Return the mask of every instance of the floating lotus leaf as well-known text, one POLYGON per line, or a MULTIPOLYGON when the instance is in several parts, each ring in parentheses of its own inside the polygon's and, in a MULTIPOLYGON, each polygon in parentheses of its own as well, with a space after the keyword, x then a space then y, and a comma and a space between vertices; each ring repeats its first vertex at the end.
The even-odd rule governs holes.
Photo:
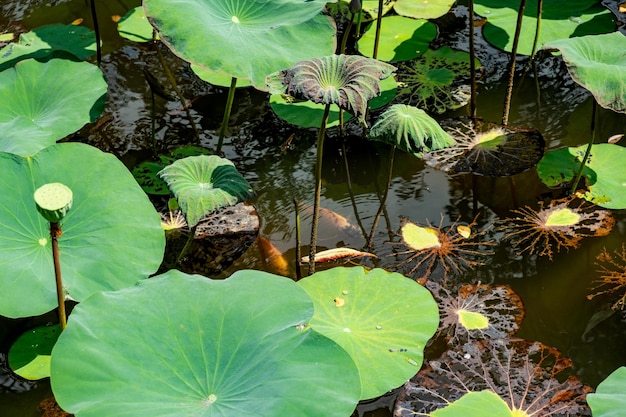
POLYGON ((21 34, 18 42, 10 43, 0 50, 0 72, 15 65, 19 61, 29 58, 33 58, 40 61, 49 59, 53 57, 67 57, 68 54, 81 60, 86 59, 95 54, 96 50, 95 35, 93 31, 83 26, 57 24, 39 27, 27 33, 21 34))
MULTIPOLYGON (((589 155, 582 173, 587 188, 583 195, 585 199, 604 208, 619 209, 626 208, 626 163, 626 148, 613 144, 593 144, 589 155)), ((542 158, 537 167, 537 172, 541 180, 550 187, 556 187, 572 181, 576 174, 584 157, 587 145, 565 148, 549 152, 542 158)))
POLYGON ((258 271, 239 271, 226 280, 216 280, 172 270, 133 287, 120 291, 98 293, 76 307, 52 353, 51 382, 54 394, 61 407, 79 417, 113 416, 124 417, 149 416, 153 417, 208 416, 235 417, 272 416, 346 417, 353 411, 358 400, 360 388, 356 366, 344 349, 306 325, 313 315, 313 302, 294 281, 258 271))
POLYGON ((454 3, 454 1, 448 0, 424 0, 420 1, 410 0, 396 0, 396 1, 393 7, 395 12, 403 16, 419 19, 435 19, 440 17, 447 13, 454 3))
POLYGON ((159 172, 159 176, 164 180, 177 199, 178 203, 186 218, 189 227, 193 227, 206 215, 222 207, 231 206, 252 196, 253 192, 249 184, 237 170, 231 161, 214 155, 200 155, 180 159, 169 165, 159 172))
POLYGON ((437 361, 431 361, 413 378, 404 387, 396 404, 394 416, 405 417, 418 415, 445 416, 497 416, 512 417, 562 415, 582 417, 592 415, 585 402, 585 395, 592 389, 584 385, 575 376, 568 376, 566 371, 571 365, 571 360, 565 358, 555 349, 537 342, 532 342, 516 339, 496 339, 470 343, 448 350, 437 361), (488 390, 498 395, 508 409, 508 415, 501 406, 491 407, 494 403, 492 398, 473 398, 481 403, 483 399, 487 410, 494 410, 495 415, 485 411, 481 414, 461 408, 462 414, 451 413, 456 408, 450 407, 450 413, 443 411, 448 404, 461 398, 469 392, 474 392, 488 390))
MULTIPOLYGON (((493 242, 480 240, 486 231, 476 231, 466 238, 459 230, 456 222, 445 228, 441 224, 437 227, 430 225, 422 226, 413 222, 409 218, 402 217, 399 235, 400 241, 390 242, 397 248, 391 256, 400 257, 399 261, 387 266, 385 268, 399 271, 423 283, 436 276, 434 272, 439 270, 444 279, 450 274, 456 274, 483 264, 492 252, 488 247, 493 246, 493 242)), ((468 226, 475 229, 475 221, 468 226)))
POLYGON ((442 408, 436 410, 428 415, 432 417, 482 417, 486 416, 495 417, 524 417, 524 414, 517 413, 511 410, 505 402, 495 393, 489 390, 474 392, 469 392, 465 394, 457 400, 442 408))
POLYGON ((38 186, 52 182, 63 183, 72 190, 74 204, 62 221, 62 235, 59 239, 61 268, 65 290, 72 299, 81 301, 96 291, 113 290, 132 285, 156 271, 163 257, 165 240, 159 217, 152 204, 123 164, 112 155, 104 153, 90 146, 78 143, 64 143, 50 146, 31 157, 26 158, 0 152, 0 188, 4 197, 0 200, 0 221, 3 225, 2 239, 0 239, 0 292, 3 296, 0 306, 0 314, 9 317, 22 317, 42 314, 56 307, 57 303, 49 224, 37 210, 33 195, 38 186))
POLYGON ((452 343, 460 345, 469 341, 484 338, 503 338, 511 336, 519 329, 524 317, 524 307, 521 299, 510 287, 503 285, 470 284, 461 286, 456 286, 449 282, 441 284, 430 281, 425 285, 433 294, 440 308, 441 323, 440 332, 452 343))
POLYGON ((624 53, 626 49, 626 36, 619 32, 609 34, 578 37, 554 41, 544 45, 545 49, 558 49, 561 53, 570 74, 574 80, 592 93, 598 104, 605 108, 622 113, 626 113, 626 57, 624 53))
POLYGON ((626 384, 626 367, 622 366, 613 372, 603 381, 598 386, 595 393, 591 393, 587 395, 587 401, 593 413, 593 417, 619 417, 626 408, 626 393, 623 391, 626 384))
POLYGON ((513 211, 515 217, 503 220, 502 224, 499 229, 506 232, 503 239, 509 240, 511 245, 518 250, 518 254, 525 253, 532 254, 536 253, 540 256, 547 256, 552 260, 553 248, 557 252, 562 249, 577 248, 583 237, 604 236, 608 234, 614 225, 615 221, 610 211, 599 209, 583 200, 575 198, 571 199, 552 200, 546 209, 541 201, 537 210, 527 206, 513 211))
MULTIPOLYGON (((423 54, 427 49, 429 44, 437 36, 437 27, 432 23, 424 19, 414 19, 401 16, 389 16, 382 19, 380 38, 377 58, 384 61, 391 62, 409 60, 417 57, 423 54)), ((375 41, 376 24, 375 22, 370 25, 361 38, 357 42, 358 49, 361 54, 369 57, 373 56, 374 41, 375 41)))
POLYGON ((395 69, 392 65, 376 60, 355 55, 345 55, 332 55, 299 62, 286 69, 277 72, 268 76, 266 82, 272 93, 285 93, 298 99, 309 100, 315 103, 328 104, 334 104, 360 118, 364 118, 369 100, 381 93, 380 81, 390 76, 395 69))
POLYGON ((232 77, 250 80, 253 86, 259 89, 265 89, 265 76, 288 66, 294 62, 332 53, 335 48, 335 29, 329 18, 320 14, 325 4, 323 0, 279 0, 265 1, 243 0, 145 0, 144 7, 148 18, 157 29, 162 40, 181 58, 212 71, 232 77))
POLYGON ((368 138, 395 146, 418 157, 422 157, 422 153, 451 146, 455 144, 454 140, 440 126, 437 121, 432 118, 425 112, 419 108, 402 104, 395 104, 388 108, 384 113, 380 115, 371 129, 368 138))
MULTIPOLYGON (((610 11, 595 0, 554 0, 547 2, 543 2, 538 47, 554 40, 586 35, 611 32, 615 30, 615 24, 610 11)), ((515 31, 520 0, 475 0, 475 12, 486 18, 487 22, 483 28, 483 34, 488 41, 500 49, 511 52, 515 31)), ((538 0, 528 0, 525 8, 517 53, 525 55, 531 55, 535 34, 538 0)))
POLYGON ((361 267, 344 268, 339 267, 317 273, 298 281, 315 303, 315 313, 310 323, 312 328, 337 342, 353 357, 359 371, 362 386, 361 399, 377 397, 400 385, 417 372, 421 366, 424 347, 437 328, 438 322, 437 307, 429 291, 402 275, 379 269, 368 271, 361 267))
POLYGON ((0 150, 13 152, 22 156, 31 155, 60 139, 78 130, 87 123, 95 120, 102 113, 107 86, 99 68, 89 63, 55 59, 42 63, 30 59, 19 62, 13 67, 0 73, 0 124, 4 126, 0 134, 0 145, 5 145, 0 150), (34 137, 27 137, 31 132, 34 137), (23 137, 24 143, 20 144, 23 137))
MULTIPOLYGON (((361 0, 362 10, 366 13, 365 17, 369 17, 371 19, 377 19, 379 13, 378 8, 380 3, 379 0, 361 0)), ((383 0, 382 15, 386 15, 393 7, 395 3, 395 0, 383 0)))
MULTIPOLYGON (((408 62, 399 64, 397 75, 398 83, 400 87, 398 95, 405 103, 434 112, 441 113, 464 106, 469 102, 469 94, 463 91, 465 87, 459 81, 468 80, 470 75, 470 64, 469 53, 462 51, 455 51, 445 45, 437 50, 429 49, 420 57, 408 62)), ((476 68, 480 68, 480 62, 476 61, 476 68)))
POLYGON ((153 40, 153 35, 154 29, 147 19, 145 15, 143 7, 139 6, 129 11, 118 23, 118 33, 125 38, 135 42, 149 42, 153 40))
POLYGON ((424 160, 430 165, 442 170, 460 173, 470 173, 495 177, 501 177, 515 175, 525 171, 536 165, 543 155, 545 143, 541 134, 535 130, 527 130, 498 127, 491 124, 481 125, 475 129, 469 125, 460 124, 459 127, 445 126, 446 129, 456 141, 456 145, 443 149, 424 154, 424 160))
POLYGON ((18 337, 9 350, 9 364, 15 373, 23 378, 31 380, 36 380, 46 378, 50 376, 50 356, 52 349, 60 334, 60 325, 54 325, 42 326, 29 330, 18 337))

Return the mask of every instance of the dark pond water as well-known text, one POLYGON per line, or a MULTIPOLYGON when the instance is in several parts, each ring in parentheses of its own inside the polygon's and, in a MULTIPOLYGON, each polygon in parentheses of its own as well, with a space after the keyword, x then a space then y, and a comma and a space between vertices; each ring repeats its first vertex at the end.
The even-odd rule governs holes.
MULTIPOLYGON (((617 224, 607 237, 587 239, 578 249, 556 255, 552 261, 534 257, 510 257, 505 248, 499 247, 486 265, 459 277, 465 282, 508 283, 523 299, 527 315, 517 336, 556 347, 573 360, 575 373, 587 384, 593 386, 626 361, 626 326, 622 317, 616 314, 583 336, 592 315, 601 307, 602 300, 588 301, 586 297, 597 275, 595 259, 603 247, 610 251, 620 248, 626 234, 626 217, 623 211, 616 211, 617 224)), ((293 128, 270 113, 266 94, 250 89, 238 90, 224 151, 252 185, 258 195, 252 200, 262 220, 260 234, 292 260, 295 254, 295 227, 293 197, 310 206, 314 189, 315 131, 293 128)), ((474 218, 473 195, 477 196, 480 225, 488 225, 506 214, 516 204, 532 203, 546 190, 532 170, 514 177, 514 192, 508 180, 477 177, 473 194, 470 176, 451 177, 426 165, 411 155, 396 152, 386 212, 376 228, 373 249, 379 259, 363 261, 364 265, 385 267, 394 261, 393 247, 387 243, 398 229, 401 215, 419 223, 451 224, 456 220, 469 223, 474 218)), ((130 167, 150 155, 150 94, 142 72, 145 67, 166 82, 154 50, 119 38, 110 16, 123 15, 140 2, 120 0, 97 3, 105 39, 103 67, 110 89, 105 114, 109 121, 97 128, 87 127, 72 137, 117 155, 130 167)), ((342 233, 330 222, 322 220, 318 245, 324 248, 347 246, 361 249, 366 242, 358 227, 369 233, 387 177, 389 149, 350 135, 343 143, 336 130, 330 130, 324 158, 322 206, 348 219, 357 229, 342 233)), ((538 80, 529 76, 519 88, 513 102, 510 125, 538 128, 544 136, 549 150, 588 142, 592 98, 568 78, 558 58, 539 63, 538 80)), ((217 143, 216 132, 226 99, 226 89, 210 86, 196 78, 187 66, 162 49, 186 99, 192 102, 191 113, 200 130, 200 142, 211 149, 217 143)), ((14 22, 29 29, 51 23, 69 23, 81 17, 89 27, 91 18, 84 1, 4 1, 0 1, 0 32, 15 30, 14 22)), ((481 85, 478 106, 480 117, 498 122, 505 90, 501 79, 507 58, 481 41, 478 54, 489 75, 481 85)), ((47 383, 14 382, 0 373, 0 417, 38 416, 37 402, 51 394, 47 383)), ((180 103, 156 100, 158 146, 164 149, 196 141, 195 133, 180 103)), ((251 268, 273 271, 264 261, 258 247, 254 244, 237 261, 217 276, 226 277, 238 269, 251 268)), ((626 118, 600 109, 598 142, 625 130, 626 118)), ((0 320, 0 352, 5 351, 18 330, 32 326, 38 320, 0 320)), ((440 42, 461 47, 466 43, 466 32, 441 33, 440 42)), ((361 413, 367 416, 389 416, 385 403, 364 406, 361 413)), ((305 211, 302 242, 309 242, 308 216, 305 211)), ((460 111, 444 117, 463 115, 460 111)), ((457 16, 466 10, 460 5, 457 16)))

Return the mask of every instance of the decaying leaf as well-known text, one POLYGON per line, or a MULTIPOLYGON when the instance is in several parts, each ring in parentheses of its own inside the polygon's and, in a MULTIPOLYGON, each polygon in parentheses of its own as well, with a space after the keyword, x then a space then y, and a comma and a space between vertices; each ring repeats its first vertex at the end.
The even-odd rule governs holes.
POLYGON ((612 310, 624 310, 626 307, 626 245, 622 244, 621 251, 617 251, 610 253, 604 248, 602 252, 596 257, 596 264, 599 268, 600 277, 595 283, 593 289, 594 293, 587 296, 588 300, 600 295, 609 294, 617 295, 618 299, 612 305, 612 310))
POLYGON ((518 254, 526 253, 547 256, 552 260, 553 250, 557 252, 563 249, 576 248, 584 237, 607 235, 614 225, 615 221, 610 211, 601 209, 579 198, 568 198, 551 201, 545 209, 542 201, 537 210, 527 206, 513 211, 516 217, 503 220, 503 224, 498 229, 506 232, 503 239, 511 242, 512 246, 518 250, 518 254))
MULTIPOLYGON (((315 257, 315 262, 327 262, 339 259, 355 257, 377 257, 373 254, 368 252, 359 251, 351 248, 344 247, 339 248, 335 248, 318 252, 315 257)), ((309 256, 305 256, 301 258, 301 263, 309 263, 309 256)))
POLYGON ((576 377, 564 375, 571 364, 570 360, 561 356, 557 350, 537 342, 532 342, 519 339, 488 339, 483 341, 471 343, 446 351, 438 361, 432 361, 404 386, 396 404, 394 417, 405 417, 429 414, 460 398, 466 393, 487 390, 494 392, 504 401, 515 416, 591 416, 590 410, 585 402, 586 394, 591 391, 590 387, 583 385, 576 377))
MULTIPOLYGON (((458 232, 457 222, 446 228, 442 227, 443 218, 437 227, 430 224, 423 226, 413 222, 407 218, 402 217, 400 230, 398 234, 400 241, 394 241, 389 243, 401 247, 392 256, 404 258, 386 268, 401 271, 404 275, 412 277, 424 284, 436 270, 441 269, 444 281, 450 273, 459 273, 485 263, 487 257, 493 253, 489 248, 495 244, 491 241, 480 240, 487 230, 477 231, 469 239, 458 232)), ((476 228, 476 218, 468 227, 476 228)))
POLYGON ((524 307, 521 299, 509 286, 503 285, 469 284, 461 286, 456 286, 449 281, 443 285, 430 281, 425 284, 431 292, 438 303, 440 311, 440 334, 447 338, 449 343, 458 345, 474 340, 485 338, 495 339, 511 336, 518 330, 524 317, 524 307))

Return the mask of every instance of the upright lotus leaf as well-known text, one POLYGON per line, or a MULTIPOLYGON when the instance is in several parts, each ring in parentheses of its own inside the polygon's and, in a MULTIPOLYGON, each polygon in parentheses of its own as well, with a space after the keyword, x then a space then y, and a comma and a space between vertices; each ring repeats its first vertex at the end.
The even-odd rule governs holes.
POLYGON ((419 108, 402 104, 395 104, 388 108, 384 113, 380 115, 371 129, 368 136, 371 139, 393 145, 421 159, 422 153, 455 145, 454 139, 440 127, 437 121, 432 118, 425 112, 419 108))
POLYGON ((310 100, 315 103, 334 104, 360 118, 364 118, 369 100, 381 93, 380 81, 390 76, 395 69, 392 65, 373 59, 355 55, 340 55, 327 56, 299 62, 288 68, 269 75, 265 81, 272 93, 285 93, 298 99, 310 100))
POLYGON ((621 113, 626 113, 626 57, 624 53, 626 49, 626 36, 618 31, 609 34, 588 36, 557 40, 544 45, 544 49, 558 49, 561 53, 570 74, 574 80, 592 93, 598 104, 605 108, 621 113))
MULTIPOLYGON (((462 82, 470 79, 470 57, 468 53, 463 51, 456 51, 446 46, 434 50, 429 48, 421 57, 398 65, 397 79, 400 87, 398 95, 404 102, 427 110, 432 112, 441 113, 464 106, 469 102, 469 87, 462 82)), ((480 62, 475 60, 476 68, 480 68, 480 62)))
POLYGON ((161 39, 181 58, 214 72, 221 73, 231 77, 247 79, 258 89, 264 89, 265 76, 298 61, 332 53, 336 47, 335 28, 329 18, 320 14, 325 4, 325 0, 268 0, 264 1, 240 0, 144 0, 144 7, 148 18, 158 31, 161 39))
MULTIPOLYGON (((538 41, 538 47, 555 40, 593 34, 609 33, 615 30, 615 24, 610 11, 595 0, 554 0, 542 2, 541 26, 538 41)), ((511 53, 515 31, 520 0, 475 0, 475 12, 488 20, 483 29, 483 35, 492 45, 511 53)), ((538 0, 527 0, 525 8, 517 53, 524 55, 531 55, 534 41, 537 22, 537 6, 538 0)))
POLYGON ((78 130, 87 123, 95 120, 103 110, 107 85, 99 68, 86 62, 76 62, 68 60, 54 59, 44 63, 30 59, 19 62, 13 67, 0 73, 0 123, 5 128, 0 133, 0 151, 10 151, 22 156, 32 155, 37 151, 78 130), (34 137, 25 137, 32 133, 34 137), (24 144, 20 144, 23 136, 24 144))
MULTIPOLYGON (((579 379, 571 375, 568 369, 572 364, 570 359, 562 356, 558 350, 540 343, 516 339, 489 339, 481 342, 470 343, 446 351, 438 360, 429 362, 419 373, 406 384, 397 401, 394 416, 405 417, 418 415, 443 416, 466 416, 475 414, 457 414, 442 412, 448 404, 461 398, 469 392, 489 390, 498 395, 510 411, 510 414, 495 414, 509 417, 543 416, 591 416, 590 410, 585 401, 585 396, 592 389, 582 384, 579 379)), ((485 411, 484 416, 493 416, 485 411)))
POLYGON ((30 58, 36 59, 40 61, 49 59, 53 57, 67 57, 67 54, 83 61, 96 53, 95 33, 90 29, 83 26, 55 24, 36 28, 30 32, 22 34, 17 42, 11 43, 0 49, 0 72, 15 65, 19 61, 30 58))
MULTIPOLYGON (((437 29, 436 25, 424 19, 416 19, 400 16, 389 16, 382 19, 379 46, 377 58, 384 61, 391 62, 409 60, 418 57, 426 51, 430 42, 437 36, 437 29)), ((372 57, 376 33, 376 24, 375 22, 370 25, 361 38, 357 42, 359 52, 365 56, 372 57)))
POLYGON ((446 14, 455 2, 451 0, 424 0, 420 1, 408 0, 396 0, 393 6, 395 12, 403 16, 419 19, 436 19, 446 14))
POLYGON ((177 199, 178 203, 186 218, 189 227, 193 227, 206 215, 222 207, 231 206, 252 196, 253 190, 245 179, 237 170, 232 162, 227 159, 214 155, 201 155, 187 157, 176 161, 162 170, 158 174, 166 183, 177 199))
POLYGON ((626 408, 626 395, 624 388, 626 385, 626 367, 622 366, 613 372, 603 381, 598 386, 595 393, 591 393, 587 395, 587 401, 592 411, 594 417, 620 417, 626 408))
POLYGON ((350 415, 358 401, 360 389, 358 373, 353 361, 345 350, 307 325, 313 314, 313 304, 307 294, 293 281, 260 271, 239 271, 226 280, 216 280, 173 270, 122 291, 98 293, 76 307, 52 353, 51 384, 56 399, 63 408, 79 417, 122 416, 178 417, 182 416, 213 417, 293 416, 316 417, 320 416, 343 417, 350 415))
MULTIPOLYGON (((596 144, 592 145, 590 154, 583 169, 582 175, 585 179, 586 189, 583 196, 587 200, 601 207, 612 209, 619 209, 626 208, 626 166, 623 162, 626 158, 626 149, 618 144, 596 144)), ((565 148, 549 152, 542 158, 537 167, 537 172, 541 180, 550 187, 557 187, 573 180, 584 157, 587 145, 565 148)))
POLYGON ((344 268, 339 267, 316 273, 298 282, 315 303, 315 313, 310 323, 313 329, 334 340, 351 355, 359 371, 362 387, 361 400, 379 396, 403 383, 418 371, 422 363, 424 347, 436 330, 439 318, 436 304, 428 290, 402 275, 379 269, 368 271, 361 267, 344 268))
POLYGON ((131 285, 155 272, 162 260, 165 242, 159 216, 151 203, 123 164, 116 158, 88 145, 77 143, 64 143, 51 146, 28 158, 0 152, 0 189, 4 195, 0 202, 0 221, 3 225, 0 242, 0 292, 3 296, 0 305, 0 314, 9 317, 22 317, 42 314, 56 307, 57 303, 49 224, 38 212, 33 197, 35 190, 45 183, 61 182, 72 190, 74 205, 63 219, 63 234, 58 239, 61 256, 61 265, 65 290, 71 299, 81 301, 96 291, 120 289, 131 285))

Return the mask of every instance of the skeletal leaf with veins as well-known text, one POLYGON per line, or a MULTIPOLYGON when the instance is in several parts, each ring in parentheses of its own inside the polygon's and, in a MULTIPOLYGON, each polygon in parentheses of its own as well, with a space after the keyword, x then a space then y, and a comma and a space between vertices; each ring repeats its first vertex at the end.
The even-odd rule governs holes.
POLYGON ((594 293, 587 296, 588 300, 601 295, 611 294, 618 297, 611 307, 614 310, 624 310, 626 307, 626 245, 622 243, 621 251, 617 250, 612 253, 608 252, 605 247, 596 259, 596 264, 599 268, 600 278, 596 280, 593 289, 594 293))

